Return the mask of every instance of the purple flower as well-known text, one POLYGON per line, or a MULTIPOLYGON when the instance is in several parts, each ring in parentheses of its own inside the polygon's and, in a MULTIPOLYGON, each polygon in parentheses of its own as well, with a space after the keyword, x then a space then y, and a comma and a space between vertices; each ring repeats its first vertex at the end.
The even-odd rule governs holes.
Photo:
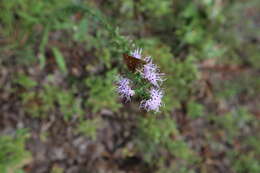
POLYGON ((162 78, 163 74, 164 75, 163 73, 159 73, 159 69, 156 65, 152 63, 151 57, 146 57, 145 59, 147 62, 148 63, 144 65, 143 70, 141 73, 142 77, 146 79, 152 84, 157 87, 159 87, 159 84, 163 82, 161 81, 165 81, 162 78))
POLYGON ((163 104, 162 103, 163 92, 159 89, 152 88, 150 91, 150 99, 141 101, 140 107, 145 109, 149 111, 151 110, 157 112, 159 111, 159 107, 163 104))
POLYGON ((141 48, 137 49, 139 48, 135 49, 135 50, 130 52, 130 55, 138 59, 141 59, 142 55, 142 49, 141 48))
POLYGON ((127 102, 128 101, 130 100, 130 96, 131 97, 135 94, 134 90, 131 89, 130 84, 130 80, 128 78, 124 78, 120 76, 118 81, 117 82, 117 90, 120 95, 122 98, 126 98, 127 102))

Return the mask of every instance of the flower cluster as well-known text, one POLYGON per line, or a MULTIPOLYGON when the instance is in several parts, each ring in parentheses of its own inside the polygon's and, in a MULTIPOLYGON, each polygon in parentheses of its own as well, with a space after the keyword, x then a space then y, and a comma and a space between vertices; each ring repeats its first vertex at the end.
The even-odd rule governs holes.
MULTIPOLYGON (((164 80, 163 78, 162 78, 164 74, 160 72, 158 66, 153 63, 151 57, 147 57, 143 60, 147 63, 145 64, 144 64, 142 69, 138 71, 140 75, 146 82, 150 83, 149 88, 146 89, 149 94, 149 99, 145 99, 141 101, 140 106, 140 108, 144 109, 148 111, 153 111, 158 112, 160 107, 162 106, 162 102, 163 92, 160 88, 160 86, 164 80)), ((128 102, 132 96, 134 96, 135 92, 130 86, 131 80, 127 78, 121 77, 120 76, 117 82, 117 90, 119 94, 120 94, 122 98, 126 98, 128 102)), ((142 49, 137 49, 131 52, 130 51, 130 55, 138 59, 142 59, 142 49)))
POLYGON ((141 59, 142 55, 142 50, 140 47, 139 49, 135 49, 135 50, 130 52, 131 56, 132 56, 138 59, 141 59))
POLYGON ((117 88, 118 93, 120 94, 122 98, 126 98, 127 102, 128 101, 130 100, 130 96, 131 97, 135 94, 134 90, 131 89, 130 84, 130 80, 128 78, 124 78, 120 76, 119 75, 119 80, 117 82, 118 87, 117 88))
POLYGON ((159 107, 163 104, 162 103, 163 92, 159 89, 152 88, 150 91, 150 99, 141 101, 140 107, 145 109, 148 110, 152 110, 157 112, 159 111, 159 107))
POLYGON ((159 69, 158 69, 157 65, 153 64, 151 58, 152 57, 148 57, 145 59, 147 62, 148 63, 144 65, 143 70, 141 73, 141 74, 143 77, 143 78, 147 79, 150 83, 157 87, 159 87, 159 83, 162 83, 163 81, 162 76, 164 75, 161 73, 159 73, 159 69))

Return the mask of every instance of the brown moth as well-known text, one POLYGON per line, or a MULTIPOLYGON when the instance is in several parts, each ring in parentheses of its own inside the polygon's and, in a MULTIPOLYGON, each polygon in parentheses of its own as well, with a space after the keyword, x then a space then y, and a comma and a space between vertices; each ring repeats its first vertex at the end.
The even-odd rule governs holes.
POLYGON ((125 62, 127 66, 130 71, 134 72, 139 68, 140 68, 147 63, 147 62, 141 59, 136 58, 125 53, 124 55, 123 53, 124 58, 124 62, 125 62))

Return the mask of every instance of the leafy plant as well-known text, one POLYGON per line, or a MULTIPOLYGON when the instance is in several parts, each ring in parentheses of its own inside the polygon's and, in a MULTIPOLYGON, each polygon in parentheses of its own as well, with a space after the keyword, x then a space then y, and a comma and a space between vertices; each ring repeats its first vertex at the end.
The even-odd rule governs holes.
POLYGON ((26 160, 28 160, 30 156, 29 152, 25 150, 25 141, 28 137, 28 134, 26 129, 18 129, 15 134, 11 135, 4 135, 0 136, 0 171, 3 173, 7 173, 11 171, 12 170, 17 172, 22 172, 21 168, 26 160))
POLYGON ((91 138, 92 140, 96 140, 97 130, 102 127, 101 124, 102 124, 102 120, 99 118, 93 118, 95 119, 87 120, 83 120, 77 125, 76 132, 84 135, 91 138))
POLYGON ((105 77, 97 76, 98 77, 93 76, 89 78, 88 77, 85 81, 86 86, 90 89, 89 92, 89 99, 85 102, 87 106, 91 107, 93 111, 93 112, 97 112, 103 110, 101 109, 107 108, 113 111, 117 111, 120 107, 120 104, 117 103, 117 96, 115 90, 114 82, 116 75, 116 70, 112 70, 107 73, 105 77))

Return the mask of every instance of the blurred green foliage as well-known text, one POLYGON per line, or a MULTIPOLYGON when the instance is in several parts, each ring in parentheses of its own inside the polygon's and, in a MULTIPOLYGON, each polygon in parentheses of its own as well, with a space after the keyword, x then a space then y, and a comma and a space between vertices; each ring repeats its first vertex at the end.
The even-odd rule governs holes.
POLYGON ((89 93, 89 98, 90 99, 86 100, 86 105, 90 106, 92 109, 94 113, 95 113, 105 108, 109 108, 113 111, 117 111, 119 107, 120 109, 120 104, 117 103, 117 97, 115 90, 114 82, 115 82, 116 71, 111 71, 107 73, 105 77, 99 77, 101 76, 96 77, 94 76, 86 79, 85 82, 86 86, 90 88, 89 93))
MULTIPOLYGON (((249 2, 239 1, 206 0, 198 1, 166 0, 157 1, 153 0, 121 0, 116 3, 112 1, 102 1, 101 6, 97 1, 71 0, 47 0, 43 1, 21 0, 1 0, 0 5, 0 65, 15 70, 11 72, 11 90, 4 90, 16 95, 21 103, 21 109, 28 116, 39 119, 47 119, 51 116, 58 115, 68 122, 76 122, 75 132, 96 141, 97 129, 102 128, 101 112, 108 109, 111 114, 120 115, 123 111, 130 112, 128 116, 138 117, 136 121, 136 133, 133 140, 138 150, 151 167, 156 167, 158 173, 176 172, 181 173, 206 172, 203 167, 209 167, 206 156, 202 155, 199 147, 194 147, 189 137, 184 131, 182 126, 190 126, 191 132, 196 131, 204 141, 210 145, 212 152, 217 152, 221 151, 227 154, 230 169, 235 172, 259 172, 259 138, 255 132, 259 129, 259 119, 249 111, 251 102, 259 95, 260 87, 260 81, 258 77, 260 52, 257 24, 256 19, 250 19, 247 14, 252 13, 254 8, 259 9, 259 2, 255 0, 249 2), (122 59, 122 54, 131 51, 133 47, 142 47, 146 56, 150 55, 165 75, 165 80, 163 87, 165 95, 162 111, 157 115, 152 115, 141 112, 133 115, 131 108, 120 103, 119 98, 115 91, 115 79, 117 74, 125 70, 122 59), (220 72, 214 69, 209 74, 209 81, 212 85, 208 92, 210 96, 200 95, 203 89, 203 70, 200 65, 206 62, 212 62, 216 67, 228 65, 237 67, 238 74, 230 80, 215 78, 220 72), (226 110, 219 110, 217 104, 223 104, 227 106, 226 110), (201 128, 192 127, 197 121, 201 123, 201 128), (85 118, 84 114, 94 114, 92 119, 85 118), (246 101, 240 102, 242 95, 246 101), (237 147, 238 140, 241 148, 237 147), (180 113, 183 119, 178 118, 180 113), (202 135, 200 130, 204 130, 202 135)), ((0 171, 5 170, 23 159, 27 153, 24 149, 25 137, 21 134, 14 138, 10 136, 0 136, 0 143, 0 164, 0 171)), ((233 73, 223 68, 221 75, 225 77, 233 73)), ((252 102, 255 107, 260 106, 259 103, 252 102)), ((58 168, 52 172, 60 172, 58 168)))
POLYGON ((164 15, 169 15, 171 12, 171 8, 173 4, 174 3, 170 0, 164 0, 160 1, 152 0, 141 0, 139 3, 135 4, 138 11, 145 13, 150 16, 159 17, 163 16, 164 15))
MULTIPOLYGON (((184 162, 180 161, 179 164, 183 164, 181 165, 188 168, 192 163, 196 163, 199 159, 193 152, 181 137, 179 133, 175 122, 168 116, 159 119, 151 115, 147 115, 151 117, 140 118, 139 125, 139 132, 137 140, 137 143, 139 147, 144 154, 144 158, 150 163, 156 164, 164 162, 170 155, 166 155, 163 157, 158 157, 160 154, 165 152, 165 150, 169 152, 172 156, 178 158, 176 159, 184 160, 184 162)), ((173 171, 180 171, 180 167, 176 167, 173 171)), ((164 166, 159 164, 157 165, 163 168, 164 166)))
POLYGON ((23 161, 24 161, 30 157, 30 153, 29 152, 25 150, 25 142, 28 137, 28 131, 25 129, 19 129, 12 135, 6 135, 0 136, 0 169, 1 173, 7 173, 11 171, 10 169, 12 168, 12 171, 19 173, 23 172, 20 168, 24 165, 21 165, 23 161))
POLYGON ((76 133, 79 133, 91 138, 92 140, 96 140, 97 134, 98 133, 96 133, 99 128, 102 128, 102 120, 98 118, 96 118, 92 120, 82 120, 78 125, 76 131, 75 129, 76 133))
POLYGON ((31 116, 38 117, 46 118, 50 113, 54 113, 56 109, 56 105, 58 104, 59 111, 63 114, 65 120, 69 120, 73 116, 77 117, 81 117, 84 113, 81 106, 82 100, 74 96, 73 89, 69 90, 61 89, 56 85, 55 86, 53 76, 48 76, 48 83, 44 84, 38 89, 36 89, 37 83, 33 80, 23 75, 20 75, 15 82, 21 85, 25 90, 20 93, 20 95, 25 111, 31 115, 31 116))

